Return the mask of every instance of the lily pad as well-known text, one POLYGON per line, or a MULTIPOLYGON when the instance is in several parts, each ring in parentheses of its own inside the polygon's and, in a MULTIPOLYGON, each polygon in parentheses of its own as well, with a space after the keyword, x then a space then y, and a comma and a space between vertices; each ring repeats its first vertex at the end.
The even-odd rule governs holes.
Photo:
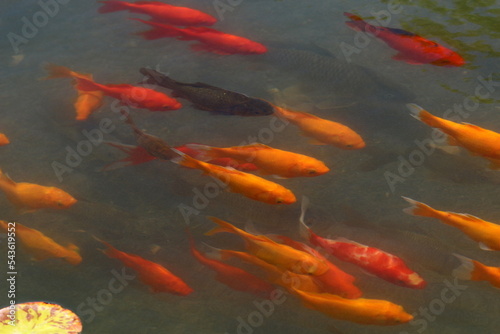
POLYGON ((0 333, 5 334, 79 334, 82 330, 82 325, 78 316, 70 310, 65 309, 59 305, 42 302, 27 302, 29 303, 17 304, 14 306, 4 308, 0 310, 0 333))

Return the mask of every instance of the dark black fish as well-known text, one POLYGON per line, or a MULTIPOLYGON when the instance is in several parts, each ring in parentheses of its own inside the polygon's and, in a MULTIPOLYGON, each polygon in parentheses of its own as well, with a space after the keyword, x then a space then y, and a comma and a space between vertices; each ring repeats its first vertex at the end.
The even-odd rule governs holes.
POLYGON ((337 58, 325 51, 317 50, 313 51, 297 47, 298 48, 269 47, 266 54, 252 57, 261 59, 275 68, 291 72, 302 80, 307 79, 307 85, 311 84, 328 90, 333 95, 345 96, 349 95, 357 99, 370 99, 383 100, 396 102, 401 101, 407 101, 411 100, 414 94, 367 68, 337 58))
POLYGON ((192 102, 196 108, 218 114, 228 115, 251 116, 263 116, 273 114, 274 110, 272 106, 267 102, 260 99, 249 97, 245 95, 202 83, 184 83, 176 81, 154 70, 141 67, 140 72, 147 77, 144 83, 155 84, 173 90, 173 96, 180 97, 186 99, 192 102))

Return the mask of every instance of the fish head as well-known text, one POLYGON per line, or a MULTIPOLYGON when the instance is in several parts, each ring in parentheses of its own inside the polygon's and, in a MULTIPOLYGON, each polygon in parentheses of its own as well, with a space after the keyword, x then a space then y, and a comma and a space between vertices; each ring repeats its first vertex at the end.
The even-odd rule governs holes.
POLYGON ((292 167, 292 174, 304 177, 310 177, 319 176, 325 174, 331 170, 322 162, 318 160, 319 161, 308 161, 302 162, 297 164, 292 167))
POLYGON ((296 198, 295 196, 290 190, 286 189, 286 190, 282 192, 277 196, 274 197, 274 204, 291 204, 296 202, 296 198))
POLYGON ((427 283, 419 274, 415 272, 411 272, 411 273, 405 275, 401 277, 399 281, 395 282, 395 284, 406 287, 409 287, 415 289, 422 289, 426 287, 427 283))
POLYGON ((53 187, 52 187, 48 189, 47 198, 51 206, 52 207, 56 209, 65 209, 70 207, 75 204, 77 200, 67 193, 60 189, 53 187))
POLYGON ((229 112, 231 115, 248 116, 263 116, 270 115, 274 113, 274 109, 271 104, 263 100, 257 99, 251 99, 243 103, 234 105, 229 108, 229 112))
POLYGON ((262 54, 267 52, 268 51, 267 47, 259 43, 254 42, 246 44, 246 48, 248 53, 257 54, 262 54))
POLYGON ((73 265, 77 265, 81 263, 82 262, 82 258, 80 254, 78 252, 74 251, 70 251, 68 255, 63 258, 69 263, 73 265))
POLYGON ((365 148, 366 144, 363 139, 360 135, 353 131, 349 131, 351 132, 344 133, 340 141, 341 148, 348 150, 353 150, 365 148))
POLYGON ((457 53, 453 52, 451 53, 445 57, 436 60, 431 62, 432 65, 447 67, 458 67, 462 66, 466 63, 462 56, 461 56, 457 53))
POLYGON ((379 316, 378 314, 377 319, 380 325, 396 325, 406 323, 410 321, 414 318, 411 314, 409 314, 404 310, 402 306, 388 302, 387 301, 386 307, 381 307, 379 311, 380 311, 379 316))

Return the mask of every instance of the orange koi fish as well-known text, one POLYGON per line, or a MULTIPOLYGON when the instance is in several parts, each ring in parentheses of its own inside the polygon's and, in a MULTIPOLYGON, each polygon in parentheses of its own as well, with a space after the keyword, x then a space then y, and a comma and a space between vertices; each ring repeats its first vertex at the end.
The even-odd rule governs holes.
POLYGON ((0 146, 3 146, 9 144, 10 142, 8 138, 5 134, 1 133, 0 134, 0 146))
POLYGON ((10 232, 12 225, 15 229, 16 236, 28 252, 33 255, 34 259, 38 261, 50 258, 61 258, 73 265, 77 265, 82 262, 82 258, 79 253, 79 248, 73 244, 68 244, 66 247, 59 244, 52 239, 46 236, 41 232, 37 230, 29 228, 19 223, 8 223, 5 221, 0 220, 0 230, 4 233, 10 232))
POLYGON ((308 113, 293 111, 276 106, 274 106, 276 115, 286 120, 299 127, 303 134, 308 137, 312 138, 311 143, 319 145, 331 145, 340 148, 350 150, 364 148, 366 145, 361 136, 348 127, 339 123, 323 119, 308 113))
POLYGON ((191 253, 200 263, 213 270, 217 273, 216 278, 218 281, 237 291, 248 292, 255 294, 261 297, 269 299, 274 289, 273 285, 272 285, 258 277, 244 270, 234 266, 226 264, 217 260, 209 258, 196 249, 193 238, 188 230, 188 237, 191 253))
POLYGON ((263 144, 255 144, 225 148, 212 147, 204 145, 192 144, 187 144, 188 147, 204 153, 204 156, 199 160, 204 160, 225 157, 229 157, 241 162, 250 162, 256 165, 261 173, 265 175, 275 175, 279 177, 289 178, 294 177, 307 177, 318 176, 326 173, 330 170, 324 163, 314 158, 304 155, 282 150, 276 149, 263 144))
MULTIPOLYGON (((78 95, 77 99, 74 105, 76 112, 76 120, 82 121, 87 119, 91 114, 102 106, 104 96, 103 92, 99 90, 91 91, 85 91, 77 89, 78 95)), ((53 64, 46 64, 45 69, 49 72, 49 76, 44 79, 63 78, 82 78, 91 80, 93 79, 91 74, 83 74, 75 72, 66 67, 53 64)))
POLYGON ((359 16, 348 13, 343 14, 352 20, 345 23, 355 31, 363 31, 372 34, 383 41, 392 48, 400 52, 391 58, 397 60, 404 61, 410 64, 430 64, 440 66, 461 66, 465 64, 465 60, 457 53, 437 43, 410 32, 401 29, 378 26, 374 26, 366 22, 359 16))
MULTIPOLYGON (((353 299, 360 298, 362 295, 362 291, 354 285, 355 278, 351 275, 343 271, 319 253, 319 252, 303 243, 296 241, 288 237, 279 235, 274 237, 276 238, 285 244, 294 248, 308 253, 320 259, 323 259, 329 268, 324 274, 311 277, 321 288, 321 291, 317 291, 338 295, 344 298, 353 299)), ((304 289, 300 288, 300 290, 307 291, 304 289)))
POLYGON ((176 110, 182 107, 181 103, 163 93, 147 88, 129 85, 130 84, 113 84, 105 85, 97 83, 90 79, 82 77, 77 77, 77 89, 83 91, 101 91, 104 95, 112 97, 121 101, 122 104, 128 105, 134 108, 141 108, 153 111, 161 111, 176 110))
POLYGON ((494 169, 500 169, 500 134, 468 123, 458 123, 434 116, 419 106, 414 104, 407 104, 413 117, 432 127, 439 129, 448 135, 448 141, 449 145, 461 146, 469 151, 471 154, 481 156, 491 162, 489 168, 494 169))
POLYGON ((7 199, 17 207, 24 210, 31 211, 44 208, 63 209, 69 208, 77 202, 77 200, 67 193, 62 190, 57 188, 28 183, 17 183, 12 180, 0 170, 0 189, 4 192, 7 197, 7 199))
POLYGON ((487 266, 479 262, 457 254, 453 254, 462 262, 460 266, 454 270, 452 274, 459 279, 477 281, 486 281, 495 287, 500 289, 500 267, 487 266))
POLYGON ((246 247, 249 252, 260 259, 281 269, 290 271, 298 274, 319 275, 323 274, 329 269, 324 260, 316 258, 312 255, 302 251, 297 250, 289 246, 278 243, 262 235, 254 235, 244 231, 223 220, 213 217, 208 217, 215 223, 220 226, 206 233, 207 235, 211 235, 224 232, 236 234, 243 238, 246 243, 246 247))
POLYGON ((444 223, 459 229, 470 238, 479 243, 481 249, 486 250, 493 250, 500 251, 500 225, 485 221, 469 214, 440 211, 436 210, 425 204, 406 197, 402 198, 412 205, 410 207, 403 210, 403 211, 409 214, 419 216, 432 217, 440 220, 444 223))
POLYGON ((170 160, 185 167, 198 169, 209 175, 218 179, 227 184, 227 188, 232 192, 239 193, 251 199, 270 204, 290 204, 296 201, 295 195, 288 189, 276 183, 269 181, 257 176, 230 168, 210 164, 193 158, 186 154, 174 149, 171 149, 181 156, 178 158, 170 160))
POLYGON ((131 19, 144 23, 153 27, 153 29, 139 33, 145 40, 153 40, 168 37, 174 37, 180 40, 195 40, 200 43, 190 46, 194 51, 203 51, 212 52, 220 55, 243 54, 262 54, 267 52, 267 48, 263 45, 257 42, 252 41, 246 38, 221 32, 207 27, 195 27, 179 28, 169 25, 154 22, 150 22, 138 19, 131 19))
POLYGON ((110 1, 98 1, 104 4, 99 10, 99 13, 107 13, 125 10, 135 13, 148 15, 155 21, 168 23, 174 25, 186 26, 207 25, 213 25, 217 20, 216 18, 201 11, 186 7, 179 7, 157 1, 143 1, 129 2, 112 0, 110 1))
POLYGON ((336 319, 345 320, 361 324, 386 326, 395 325, 406 323, 412 320, 413 316, 407 313, 401 306, 385 300, 367 299, 363 298, 353 299, 347 299, 334 295, 323 293, 312 293, 294 289, 294 293, 301 299, 306 307, 316 310, 336 319))
POLYGON ((251 254, 244 252, 221 249, 217 249, 212 252, 212 255, 223 260, 227 260, 231 258, 236 258, 256 266, 262 270, 267 274, 267 278, 271 283, 279 285, 285 288, 289 291, 293 291, 293 288, 299 288, 304 291, 322 293, 322 288, 314 279, 315 275, 308 275, 298 274, 276 266, 269 263, 251 254))
POLYGON ((186 284, 183 280, 172 273, 163 266, 154 262, 145 259, 135 254, 129 254, 118 250, 108 243, 96 238, 99 241, 108 248, 102 252, 110 258, 114 258, 119 260, 126 266, 134 270, 138 273, 139 279, 145 284, 151 287, 153 292, 167 292, 178 295, 185 296, 193 292, 194 290, 186 284))

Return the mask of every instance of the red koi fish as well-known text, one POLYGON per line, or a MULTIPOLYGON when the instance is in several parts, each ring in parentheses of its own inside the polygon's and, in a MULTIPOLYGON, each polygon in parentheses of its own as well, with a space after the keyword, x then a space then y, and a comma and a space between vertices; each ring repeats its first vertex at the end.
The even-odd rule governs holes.
POLYGON ((179 28, 169 25, 154 22, 150 22, 138 19, 131 19, 150 25, 153 29, 139 33, 137 33, 147 40, 153 40, 168 37, 174 37, 180 40, 195 40, 200 43, 192 45, 191 48, 196 51, 207 51, 222 55, 241 54, 262 54, 267 52, 267 48, 263 45, 257 42, 252 41, 246 38, 221 32, 207 27, 197 27, 179 28))
POLYGON ((185 7, 179 7, 157 1, 137 1, 134 3, 113 0, 111 1, 98 1, 104 4, 99 10, 99 13, 107 13, 125 10, 135 13, 149 15, 153 21, 162 22, 174 25, 187 26, 208 25, 212 25, 217 22, 216 18, 201 11, 185 7))
POLYGON ((304 196, 302 204, 302 211, 300 219, 300 232, 311 244, 321 247, 327 252, 343 261, 354 264, 362 268, 369 273, 396 285, 409 288, 417 289, 421 289, 425 287, 427 283, 420 275, 409 268, 401 258, 376 248, 367 246, 344 238, 340 238, 333 240, 320 237, 311 231, 304 221, 304 216, 308 203, 308 199, 304 196))
MULTIPOLYGON (((103 167, 102 171, 107 171, 120 168, 127 166, 136 165, 148 162, 149 161, 158 159, 157 157, 153 156, 143 147, 139 146, 127 145, 118 143, 108 142, 107 144, 121 150, 128 155, 124 158, 111 163, 103 167)), ((210 160, 207 162, 224 167, 231 167, 240 171, 254 171, 258 169, 253 163, 241 163, 231 158, 224 157, 210 160)), ((174 147, 175 149, 184 153, 196 159, 198 158, 201 152, 195 150, 187 147, 188 144, 186 145, 174 147)))
POLYGON ((242 269, 205 256, 200 251, 196 249, 192 236, 188 229, 187 231, 191 253, 200 263, 213 270, 217 273, 216 278, 218 281, 237 291, 248 292, 252 293, 267 299, 271 298, 271 294, 275 289, 271 284, 252 274, 242 269))
POLYGON ((180 278, 176 276, 167 269, 161 265, 145 259, 137 255, 125 253, 116 249, 108 243, 96 238, 108 248, 102 252, 109 257, 120 260, 124 265, 131 268, 137 272, 140 280, 145 284, 151 287, 153 292, 167 292, 178 295, 185 296, 195 291, 190 287, 180 278))
POLYGON ((351 275, 343 271, 324 257, 317 251, 310 247, 302 243, 282 235, 273 237, 283 243, 298 250, 306 252, 320 259, 323 259, 329 268, 324 274, 316 276, 312 276, 312 278, 318 285, 322 287, 324 293, 331 293, 345 298, 352 299, 360 298, 362 295, 362 291, 354 285, 355 278, 351 275))
POLYGON ((343 14, 352 20, 345 23, 354 30, 367 32, 372 34, 383 41, 392 48, 400 52, 391 58, 397 60, 404 61, 410 64, 430 64, 438 66, 457 67, 464 65, 465 61, 459 54, 433 41, 429 40, 410 32, 400 29, 377 26, 374 26, 366 22, 359 16, 348 13, 343 14))
POLYGON ((163 93, 147 88, 134 86, 127 84, 115 84, 105 85, 99 84, 87 78, 81 77, 77 77, 76 79, 78 83, 77 89, 83 91, 102 91, 104 95, 112 97, 119 100, 124 104, 128 105, 135 108, 142 108, 154 111, 159 111, 176 110, 182 107, 181 103, 163 93))

